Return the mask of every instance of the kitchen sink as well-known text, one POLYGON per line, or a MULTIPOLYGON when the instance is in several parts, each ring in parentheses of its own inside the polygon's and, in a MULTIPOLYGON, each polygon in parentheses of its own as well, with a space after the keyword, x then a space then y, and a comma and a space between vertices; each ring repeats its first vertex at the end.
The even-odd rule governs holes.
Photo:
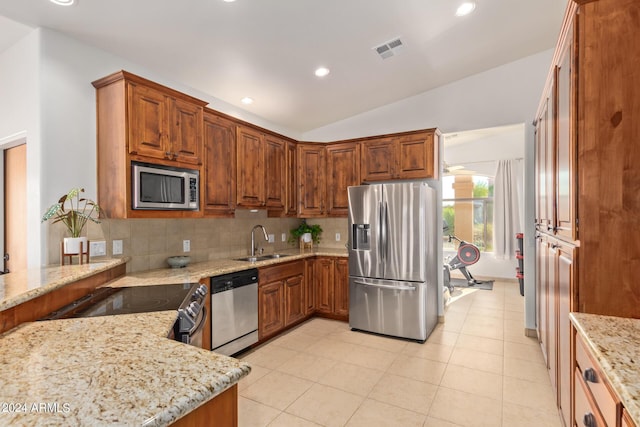
POLYGON ((270 254, 268 255, 255 256, 251 257, 251 256, 241 258, 237 258, 236 260, 241 261, 254 262, 266 260, 284 258, 292 255, 276 254, 270 254))

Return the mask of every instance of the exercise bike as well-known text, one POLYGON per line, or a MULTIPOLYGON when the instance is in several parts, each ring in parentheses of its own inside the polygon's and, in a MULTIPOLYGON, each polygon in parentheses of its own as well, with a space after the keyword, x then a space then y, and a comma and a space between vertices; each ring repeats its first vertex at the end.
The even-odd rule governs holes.
POLYGON ((459 244, 456 256, 447 263, 444 264, 443 271, 444 285, 448 288, 451 293, 454 291, 454 286, 451 282, 450 272, 454 270, 460 270, 466 279, 469 287, 485 283, 485 281, 475 279, 471 273, 466 267, 475 264, 480 258, 480 251, 477 246, 462 240, 452 235, 448 235, 448 241, 457 240, 459 244))

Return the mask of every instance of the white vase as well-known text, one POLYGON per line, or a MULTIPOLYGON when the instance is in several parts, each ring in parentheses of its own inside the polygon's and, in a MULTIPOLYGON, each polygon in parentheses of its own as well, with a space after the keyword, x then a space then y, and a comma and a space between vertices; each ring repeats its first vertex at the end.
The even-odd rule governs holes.
POLYGON ((80 254, 81 250, 80 246, 82 241, 82 250, 85 254, 88 250, 88 244, 87 237, 65 237, 63 241, 64 249, 64 254, 80 254))

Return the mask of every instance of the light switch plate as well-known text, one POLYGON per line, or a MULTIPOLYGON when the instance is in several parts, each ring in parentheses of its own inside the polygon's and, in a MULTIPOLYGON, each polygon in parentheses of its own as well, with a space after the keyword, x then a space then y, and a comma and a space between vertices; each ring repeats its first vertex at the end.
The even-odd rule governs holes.
POLYGON ((275 241, 275 235, 273 234, 268 234, 268 239, 269 237, 268 242, 270 243, 274 243, 275 241))
POLYGON ((335 241, 340 241, 341 239, 341 235, 340 233, 336 233, 335 236, 335 241))
POLYGON ((190 252, 190 240, 183 240, 183 252, 190 252))
POLYGON ((105 256, 106 254, 106 241, 91 241, 90 244, 90 256, 105 256))
POLYGON ((121 255, 123 252, 123 241, 121 240, 113 240, 112 245, 112 254, 115 255, 121 255))
POLYGON ((281 241, 284 242, 286 241, 286 233, 282 233, 281 236, 281 241))

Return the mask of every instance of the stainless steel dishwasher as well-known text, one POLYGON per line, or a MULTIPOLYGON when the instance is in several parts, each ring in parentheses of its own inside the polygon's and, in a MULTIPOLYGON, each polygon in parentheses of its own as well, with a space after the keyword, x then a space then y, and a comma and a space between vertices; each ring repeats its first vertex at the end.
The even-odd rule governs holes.
POLYGON ((211 318, 212 350, 218 353, 226 355, 233 355, 250 346, 258 341, 258 269, 252 269, 219 276, 211 277, 211 318))

